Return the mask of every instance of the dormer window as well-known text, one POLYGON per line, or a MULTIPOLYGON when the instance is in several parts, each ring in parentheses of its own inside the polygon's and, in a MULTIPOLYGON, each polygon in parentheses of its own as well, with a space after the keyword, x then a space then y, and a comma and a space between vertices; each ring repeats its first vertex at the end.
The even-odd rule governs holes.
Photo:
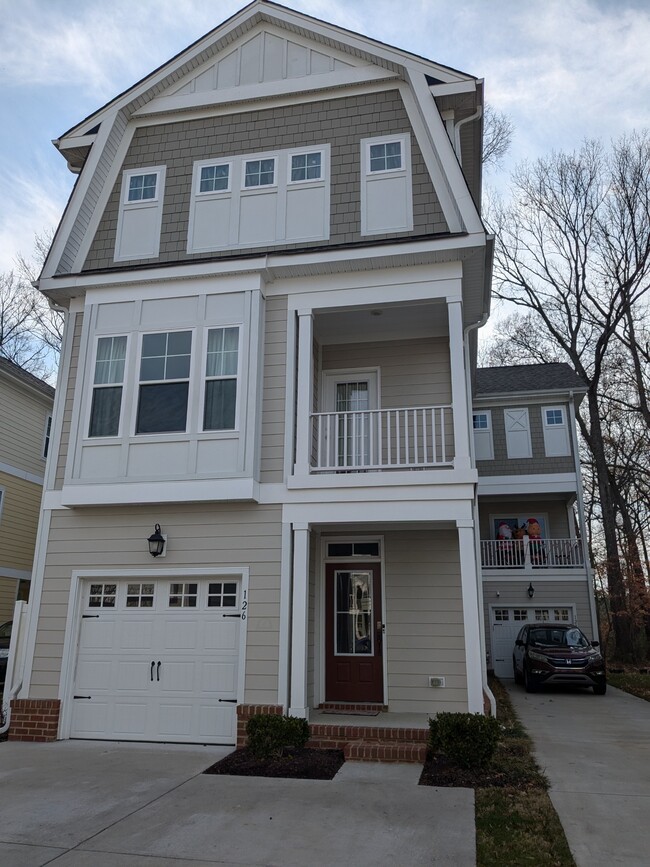
POLYGON ((230 165, 226 163, 222 164, 206 165, 201 168, 200 173, 200 182, 199 193, 214 192, 227 192, 230 188, 230 165))
POLYGON ((397 136, 390 136, 361 139, 361 235, 386 234, 413 230, 413 201, 411 167, 411 154, 410 135, 405 134, 397 136))
POLYGON ((114 258, 117 261, 152 258, 159 255, 166 166, 159 166, 125 170, 123 174, 114 258))
POLYGON ((402 169, 402 145, 401 141, 394 141, 378 144, 370 145, 370 173, 397 170, 402 169))
POLYGON ((151 174, 130 175, 127 199, 128 202, 133 202, 145 200, 151 200, 156 198, 157 177, 157 173, 149 173, 151 174))
POLYGON ((273 185, 275 177, 275 158, 267 159, 251 160, 245 162, 245 170, 244 185, 246 188, 273 185))
POLYGON ((322 175, 322 154, 319 152, 295 154, 291 155, 291 174, 290 179, 291 183, 298 182, 316 180, 320 180, 322 175))

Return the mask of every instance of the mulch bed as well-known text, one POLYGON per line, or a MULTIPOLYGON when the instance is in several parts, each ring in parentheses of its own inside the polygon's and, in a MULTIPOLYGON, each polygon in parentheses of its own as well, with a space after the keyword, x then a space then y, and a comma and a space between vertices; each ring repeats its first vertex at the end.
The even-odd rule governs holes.
POLYGON ((488 767, 481 769, 468 769, 460 767, 452 761, 441 755, 428 758, 425 764, 418 784, 439 787, 457 787, 474 788, 495 787, 511 787, 513 783, 512 778, 497 767, 488 767))
POLYGON ((246 747, 230 754, 204 771, 207 774, 213 774, 319 780, 331 780, 345 761, 343 751, 339 750, 309 749, 295 750, 278 758, 267 760, 261 760, 253 755, 246 747))

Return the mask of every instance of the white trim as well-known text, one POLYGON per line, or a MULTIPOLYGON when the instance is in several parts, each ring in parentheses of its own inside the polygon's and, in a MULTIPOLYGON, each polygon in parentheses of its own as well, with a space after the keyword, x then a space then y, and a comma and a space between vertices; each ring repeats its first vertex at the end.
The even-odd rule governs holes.
POLYGON ((414 224, 413 209, 411 152, 410 135, 406 133, 392 135, 364 138, 360 139, 360 199, 361 215, 360 232, 361 236, 381 235, 413 231, 414 224), (379 183, 388 177, 395 177, 402 178, 404 182, 404 199, 406 219, 405 226, 382 227, 370 229, 368 223, 369 219, 368 208, 368 184, 379 183), (370 150, 373 145, 400 143, 401 164, 399 168, 388 169, 372 172, 370 165, 370 150))
MULTIPOLYGON (((288 308, 287 315, 285 382, 284 444, 283 452, 284 482, 289 478, 293 470, 294 460, 294 447, 296 430, 296 387, 298 352, 297 338, 298 332, 298 324, 296 311, 288 308)), ((285 491, 284 483, 280 490, 285 491)))
POLYGON ((32 572, 28 570, 19 570, 4 566, 0 562, 0 577, 3 578, 15 579, 17 581, 25 580, 30 581, 32 580, 32 572))
MULTIPOLYGON (((61 359, 57 377, 57 386, 52 410, 53 420, 50 448, 50 459, 46 462, 45 475, 43 483, 45 491, 52 490, 55 484, 61 448, 61 432, 65 408, 67 387, 69 380, 72 344, 74 335, 73 321, 77 311, 83 313, 83 308, 78 301, 71 304, 70 309, 66 312, 61 350, 61 359)), ((70 458, 70 447, 74 448, 70 438, 66 458, 70 458)), ((70 437, 72 436, 72 424, 71 426, 70 437)), ((65 464, 63 468, 64 474, 66 470, 65 464)))
POLYGON ((320 501, 313 503, 284 504, 283 519, 293 522, 302 521, 311 524, 352 525, 378 523, 393 525, 397 522, 448 522, 461 518, 471 519, 471 501, 463 501, 454 508, 449 502, 441 502, 423 501, 418 503, 402 502, 397 511, 394 503, 386 502, 366 502, 362 511, 356 502, 340 502, 325 503, 320 501))
POLYGON ((278 675, 278 702, 282 707, 284 712, 288 710, 291 660, 291 621, 292 587, 293 555, 292 549, 293 537, 291 524, 283 521, 281 529, 280 593, 279 644, 278 675))
POLYGON ((17 697, 22 698, 29 697, 39 617, 42 597, 45 563, 51 519, 51 513, 43 504, 38 527, 32 569, 32 582, 30 590, 29 618, 25 649, 24 674, 23 685, 17 697))
POLYGON ((577 478, 575 473, 552 473, 526 474, 518 474, 499 476, 479 476, 479 496, 525 493, 535 494, 548 493, 575 492, 577 488, 577 478))
POLYGON ((166 165, 148 167, 124 170, 122 174, 122 182, 120 194, 113 260, 115 262, 122 262, 142 259, 157 258, 159 254, 166 175, 166 165), (154 230, 155 240, 151 252, 128 255, 120 253, 120 245, 125 212, 134 210, 154 210, 154 230), (156 174, 156 194, 155 198, 131 201, 127 200, 130 178, 146 174, 156 174))
POLYGON ((566 405, 560 404, 553 405, 542 405, 541 410, 541 416, 545 455, 547 457, 567 457, 571 455, 571 446, 568 428, 568 420, 567 416, 566 405), (565 442, 565 446, 564 450, 559 451, 551 445, 551 433, 559 430, 564 433, 565 442), (560 424, 549 425, 547 413, 551 411, 561 413, 562 421, 560 424))
MULTIPOLYGON (((418 472, 393 470, 374 473, 348 472, 317 473, 303 472, 298 468, 293 476, 289 477, 286 484, 288 489, 298 490, 303 489, 344 489, 383 488, 390 489, 395 486, 418 487, 426 485, 435 488, 441 485, 445 490, 447 485, 455 484, 476 483, 478 479, 477 471, 472 468, 455 468, 451 465, 444 465, 439 469, 424 469, 418 472)), ((301 454, 297 453, 297 468, 301 454)))
POLYGON ((468 712, 473 713, 483 713, 482 650, 478 588, 480 586, 478 569, 475 554, 475 546, 473 522, 466 521, 462 524, 457 521, 463 613, 468 712))
MULTIPOLYGON (((89 330, 89 342, 92 338, 92 354, 88 357, 87 376, 89 390, 84 388, 88 393, 83 395, 81 402, 81 409, 83 416, 82 442, 96 443, 101 442, 113 443, 123 438, 125 434, 124 430, 126 378, 130 365, 131 342, 132 334, 128 332, 104 333, 99 333, 95 330, 91 339, 89 330), (92 418, 92 410, 95 388, 121 387, 120 406, 117 433, 113 435, 95 436, 91 437, 89 432, 92 418), (126 341, 123 376, 121 382, 96 384, 95 379, 99 339, 113 339, 117 337, 124 337, 126 341)), ((84 370, 85 365, 81 364, 81 352, 78 361, 77 375, 84 370)))
POLYGON ((292 600, 290 697, 289 715, 309 719, 308 681, 309 591, 310 532, 307 524, 303 521, 295 521, 293 525, 293 577, 292 600))
POLYGON ((43 435, 41 453, 42 460, 46 461, 50 453, 53 439, 53 416, 51 408, 46 414, 43 435), (47 454, 46 451, 46 446, 47 448, 47 454))
POLYGON ((88 506, 189 502, 200 502, 226 500, 249 501, 259 502, 259 483, 249 476, 231 478, 183 480, 173 481, 125 482, 116 484, 91 482, 84 484, 65 484, 61 491, 45 492, 43 504, 44 508, 52 508, 88 506))
POLYGON ((0 472, 1 472, 22 480, 31 482, 40 486, 43 486, 45 481, 44 476, 40 476, 2 462, 0 462, 0 472))
POLYGON ((472 425, 474 444, 474 456, 476 461, 483 460, 494 460, 494 455, 493 429, 492 420, 492 409, 482 409, 478 410, 472 407, 472 425), (487 440, 488 447, 487 452, 487 457, 479 457, 477 454, 477 434, 483 439, 487 440), (482 428, 476 428, 474 425, 474 417, 479 415, 487 417, 487 426, 482 428))
MULTIPOLYGON (((206 567, 150 569, 90 569, 74 570, 71 575, 63 652, 58 694, 61 704, 58 738, 69 739, 72 720, 72 700, 78 643, 81 624, 81 612, 83 601, 81 592, 84 581, 96 579, 125 580, 179 578, 208 578, 221 575, 240 575, 241 584, 242 614, 248 597, 250 570, 248 566, 235 565, 210 568, 206 567)), ((239 653, 239 665, 237 689, 237 703, 243 703, 245 699, 246 644, 248 617, 242 616, 241 621, 239 653)))
POLYGON ((451 402, 453 409, 454 454, 453 465, 456 470, 469 470, 472 466, 471 455, 469 411, 468 413, 469 400, 467 392, 467 381, 465 369, 465 362, 463 320, 463 306, 462 301, 450 298, 447 302, 451 383, 451 402))
POLYGON ((518 575, 499 573, 501 574, 487 574, 484 572, 482 577, 483 583, 499 584, 502 583, 524 583, 531 580, 530 577, 532 574, 535 580, 535 584, 559 582, 565 583, 574 582, 580 583, 589 579, 584 570, 559 571, 555 571, 551 569, 543 570, 539 569, 533 573, 520 573, 518 575), (543 571, 552 574, 542 574, 543 571))
MULTIPOLYGON (((531 459, 533 456, 531 435, 530 414, 527 406, 521 407, 504 408, 503 412, 506 443, 506 452, 508 460, 520 460, 531 459), (526 435, 525 453, 519 454, 510 452, 515 452, 514 446, 509 438, 509 434, 521 433, 526 435), (508 429, 508 417, 510 413, 519 413, 522 427, 522 431, 513 431, 508 429), (523 425, 525 417, 525 427, 523 425)), ((517 419, 513 419, 515 423, 519 423, 517 419)))

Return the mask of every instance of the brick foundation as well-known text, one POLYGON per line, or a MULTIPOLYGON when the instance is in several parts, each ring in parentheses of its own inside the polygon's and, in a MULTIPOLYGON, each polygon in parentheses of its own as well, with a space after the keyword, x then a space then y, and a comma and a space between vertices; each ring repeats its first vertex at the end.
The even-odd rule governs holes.
POLYGON ((237 705, 237 738, 236 745, 238 749, 246 746, 247 742, 246 725, 247 721, 253 716, 260 714, 266 714, 283 715, 285 709, 280 705, 237 705))
POLYGON ((15 699, 11 701, 11 715, 8 739, 17 741, 48 742, 56 740, 60 713, 61 700, 15 699))

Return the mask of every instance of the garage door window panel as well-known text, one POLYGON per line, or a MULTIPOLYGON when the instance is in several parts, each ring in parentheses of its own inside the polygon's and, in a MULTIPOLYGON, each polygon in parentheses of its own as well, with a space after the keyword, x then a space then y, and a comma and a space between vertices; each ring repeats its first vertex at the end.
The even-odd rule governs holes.
POLYGON ((129 608, 152 608, 154 603, 154 583, 141 584, 128 584, 127 589, 126 606, 129 608))
POLYGON ((208 607, 237 607, 237 588, 238 586, 236 582, 215 582, 209 584, 208 591, 208 599, 207 603, 208 607))
POLYGON ((102 584, 91 584, 90 586, 88 607, 92 608, 113 608, 116 606, 117 584, 102 584))
POLYGON ((198 599, 198 584, 194 583, 173 583, 170 585, 169 604, 169 608, 196 608, 198 599))

